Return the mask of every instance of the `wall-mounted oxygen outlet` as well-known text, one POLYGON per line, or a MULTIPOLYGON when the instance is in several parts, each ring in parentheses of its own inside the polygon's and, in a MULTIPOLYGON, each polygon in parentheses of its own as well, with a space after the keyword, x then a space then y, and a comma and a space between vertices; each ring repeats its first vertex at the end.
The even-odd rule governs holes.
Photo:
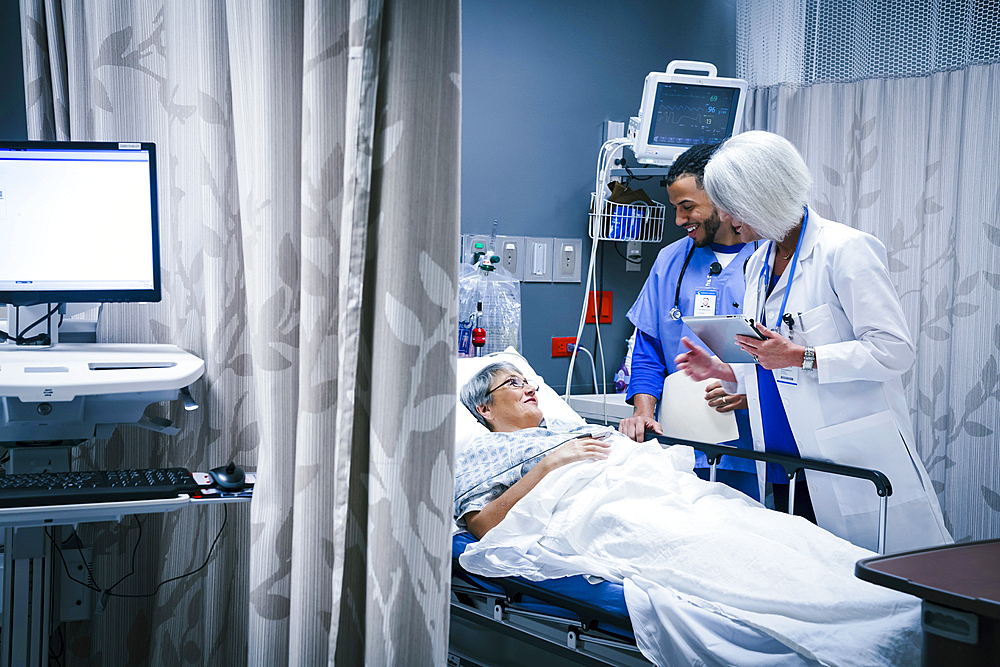
POLYGON ((485 255, 489 250, 490 239, 489 235, 471 234, 463 235, 463 263, 474 264, 477 254, 481 257, 485 255))
POLYGON ((565 239, 557 238, 553 240, 556 263, 554 267, 552 278, 553 282, 568 282, 577 283, 581 282, 582 249, 583 243, 582 239, 565 239))
POLYGON ((552 253, 553 239, 548 238, 525 237, 526 264, 524 268, 524 282, 551 282, 553 273, 552 269, 553 251, 552 253))
POLYGON ((496 236, 491 247, 490 236, 477 234, 462 234, 461 255, 463 263, 474 264, 474 258, 488 255, 497 258, 497 263, 511 273, 515 279, 524 282, 558 282, 577 283, 581 282, 583 255, 583 239, 558 239, 543 237, 496 236))
POLYGON ((500 265, 512 274, 514 278, 520 281, 524 280, 525 251, 524 253, 525 241, 524 237, 504 236, 496 236, 496 246, 495 250, 500 259, 500 265))

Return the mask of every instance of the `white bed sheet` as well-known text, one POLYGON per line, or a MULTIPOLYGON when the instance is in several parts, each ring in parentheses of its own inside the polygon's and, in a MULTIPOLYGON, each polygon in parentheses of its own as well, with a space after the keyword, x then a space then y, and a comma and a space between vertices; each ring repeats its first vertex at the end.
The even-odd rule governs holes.
POLYGON ((675 447, 665 450, 655 443, 638 444, 616 434, 608 461, 577 463, 548 474, 481 542, 470 545, 461 558, 462 567, 485 576, 522 576, 534 580, 589 573, 625 584, 626 600, 640 649, 653 663, 707 665, 813 664, 854 666, 918 664, 920 644, 920 600, 858 580, 854 575, 855 561, 873 555, 800 518, 771 511, 726 486, 702 481, 691 472, 693 456, 689 448, 675 447))

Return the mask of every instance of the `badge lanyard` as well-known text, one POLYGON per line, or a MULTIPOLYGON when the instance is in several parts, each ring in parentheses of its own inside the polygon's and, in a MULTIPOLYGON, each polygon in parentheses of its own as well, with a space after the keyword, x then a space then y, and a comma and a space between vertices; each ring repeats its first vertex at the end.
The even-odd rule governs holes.
MULTIPOLYGON (((808 208, 805 206, 801 229, 795 251, 792 258, 784 295, 778 316, 776 319, 777 325, 771 330, 777 332, 783 318, 797 262, 808 220, 808 208)), ((758 299, 760 320, 764 320, 767 285, 770 281, 770 264, 765 261, 758 279, 758 299), (761 291, 763 286, 764 292, 761 291)), ((774 249, 776 258, 777 249, 775 243, 771 241, 771 245, 774 249)))

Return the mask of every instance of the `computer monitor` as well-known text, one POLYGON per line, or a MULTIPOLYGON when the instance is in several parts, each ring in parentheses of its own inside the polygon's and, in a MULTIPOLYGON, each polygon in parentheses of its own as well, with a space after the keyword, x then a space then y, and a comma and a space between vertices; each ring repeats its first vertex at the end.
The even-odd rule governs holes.
POLYGON ((653 72, 646 77, 633 148, 636 158, 640 163, 663 165, 671 164, 679 155, 692 146, 705 143, 717 143, 741 131, 746 82, 739 79, 717 77, 715 66, 708 63, 690 63, 686 61, 673 61, 666 72, 653 72), (685 65, 694 66, 705 70, 709 75, 677 74, 677 70, 685 65))
POLYGON ((0 303, 21 306, 43 304, 103 302, 155 302, 161 299, 155 144, 149 143, 52 142, 0 142, 0 303))

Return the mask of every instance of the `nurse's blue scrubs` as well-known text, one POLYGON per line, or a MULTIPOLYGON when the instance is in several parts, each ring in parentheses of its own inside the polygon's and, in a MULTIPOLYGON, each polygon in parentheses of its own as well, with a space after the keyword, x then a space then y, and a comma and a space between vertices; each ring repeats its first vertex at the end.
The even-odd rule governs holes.
MULTIPOLYGON (((685 237, 668 245, 661 250, 637 299, 627 315, 637 329, 627 394, 628 403, 637 392, 660 398, 666 374, 676 372, 675 357, 686 350, 680 340, 685 336, 699 344, 699 340, 681 320, 671 317, 670 312, 675 303, 680 312, 688 315, 695 314, 696 293, 707 289, 716 293, 716 314, 741 314, 745 290, 744 265, 755 249, 754 244, 716 245, 694 248, 692 239, 685 237), (712 274, 712 265, 717 262, 716 252, 732 254, 734 258, 717 274, 712 274), (680 280, 681 290, 676 289, 680 280)), ((755 461, 723 456, 717 467, 717 480, 743 492, 755 500, 759 500, 755 461)), ((734 410, 740 438, 722 444, 749 450, 753 448, 748 409, 734 410)), ((705 454, 695 450, 695 472, 706 481, 710 471, 705 454)))

